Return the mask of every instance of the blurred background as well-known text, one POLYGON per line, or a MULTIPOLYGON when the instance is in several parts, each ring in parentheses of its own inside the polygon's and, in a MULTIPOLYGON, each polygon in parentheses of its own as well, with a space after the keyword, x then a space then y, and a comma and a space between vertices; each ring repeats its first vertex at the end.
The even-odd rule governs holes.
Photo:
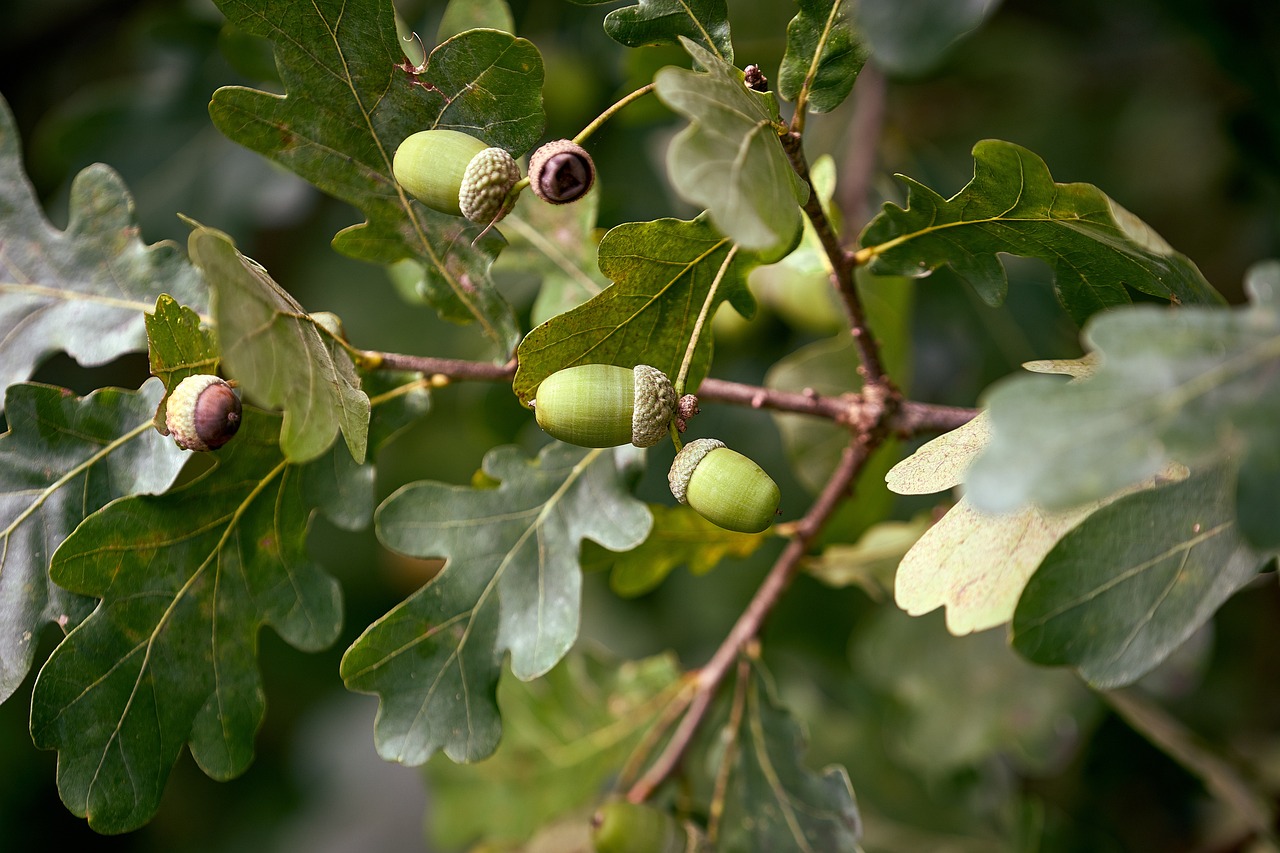
MULTIPOLYGON (((1092 182, 1155 228, 1234 302, 1250 264, 1280 254, 1280 18, 1273 0, 1080 0, 1069 3, 964 3, 990 13, 974 33, 927 58, 891 39, 840 110, 811 120, 810 158, 829 153, 840 175, 870 157, 869 201, 841 194, 847 233, 854 235, 883 200, 902 200, 898 171, 951 196, 972 176, 971 146, 989 136, 1022 144, 1045 158, 1056 180, 1092 182)), ((1008 653, 1001 631, 950 639, 938 614, 913 620, 894 609, 883 572, 859 587, 833 590, 802 576, 767 627, 764 649, 786 702, 809 727, 811 765, 846 765, 868 825, 867 850, 1224 851, 1242 849, 1239 821, 1196 778, 1154 747, 1067 673, 1032 669, 1008 653)), ((359 214, 220 136, 207 117, 208 98, 221 85, 279 89, 268 45, 229 29, 209 0, 6 0, 0 10, 0 91, 15 114, 29 177, 53 224, 63 228, 70 180, 92 161, 114 166, 134 195, 144 239, 186 241, 179 212, 230 234, 308 309, 339 313, 355 346, 419 354, 483 357, 484 345, 475 330, 443 324, 421 305, 405 305, 385 270, 338 256, 327 243, 359 214)), ((230 784, 210 781, 185 754, 170 779, 159 815, 144 829, 118 838, 98 837, 57 801, 54 754, 35 750, 26 729, 30 683, 0 709, 0 849, 25 851, 69 845, 119 851, 338 851, 455 849, 434 836, 429 774, 380 761, 373 750, 374 697, 348 694, 337 677, 339 656, 364 628, 424 582, 430 567, 395 559, 366 534, 347 534, 318 522, 311 553, 344 584, 347 616, 343 637, 327 652, 305 656, 264 630, 259 649, 269 707, 251 770, 230 784)), ((916 400, 972 406, 986 386, 1028 359, 1078 356, 1077 332, 1058 305, 1042 264, 1010 261, 1010 301, 992 310, 942 272, 884 297, 887 340, 903 352, 903 382, 916 400)), ((1169 711, 1274 799, 1280 788, 1280 598, 1271 574, 1230 601, 1207 629, 1143 684, 1169 711)), ((615 596, 602 573, 587 576, 584 638, 628 658, 674 649, 688 667, 704 662, 747 601, 777 550, 767 549, 698 578, 678 569, 661 588, 633 600, 615 596)), ((573 135, 609 104, 684 55, 666 48, 623 49, 602 32, 603 9, 553 0, 512 0, 516 32, 537 44, 546 62, 547 138, 573 135)), ((535 447, 544 440, 506 387, 475 383, 438 391, 429 417, 398 437, 379 457, 379 496, 415 479, 467 483, 487 450, 503 442, 535 447)), ((600 171, 599 227, 693 212, 673 195, 662 170, 666 141, 681 127, 656 99, 643 99, 603 128, 590 145, 600 171)), ((781 381, 770 366, 800 363, 835 332, 819 301, 787 299, 764 274, 758 283, 762 309, 750 323, 718 319, 714 376, 750 382, 781 381)), ((803 460, 788 459, 783 432, 768 415, 709 406, 697 423, 702 434, 728 433, 780 481, 787 518, 801 514, 811 498, 803 460)), ((776 75, 793 3, 737 0, 730 5, 737 62, 776 75)), ((840 515, 827 540, 853 543, 873 520, 930 512, 939 498, 893 499, 870 472, 856 502, 840 515)), ((105 384, 138 385, 147 372, 144 356, 89 371, 55 358, 35 378, 84 392, 105 384)), ((527 319, 537 291, 531 275, 508 263, 499 274, 505 292, 527 319)), ((400 11, 429 44, 444 1, 402 0, 400 11)), ((664 502, 664 472, 655 464, 638 486, 643 497, 664 502)))

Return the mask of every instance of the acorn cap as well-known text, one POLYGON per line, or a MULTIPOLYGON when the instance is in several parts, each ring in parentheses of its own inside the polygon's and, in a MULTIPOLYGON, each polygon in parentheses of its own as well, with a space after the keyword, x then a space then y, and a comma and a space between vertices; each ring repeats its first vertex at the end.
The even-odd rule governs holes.
POLYGON ((726 447, 725 443, 716 439, 704 438, 692 441, 684 445, 674 459, 668 474, 669 485, 673 495, 679 503, 687 503, 687 491, 689 482, 699 463, 713 450, 726 447))
POLYGON ((242 409, 240 401, 228 382, 215 375, 198 374, 187 377, 180 382, 169 396, 166 405, 166 428, 178 446, 184 450, 207 451, 219 448, 231 440, 240 427, 242 409))
POLYGON ((519 167, 510 154, 502 148, 492 147, 483 150, 474 156, 467 166, 460 187, 458 201, 461 214, 473 222, 487 224, 498 220, 505 214, 504 203, 509 192, 520 179, 519 167))
POLYGON ((666 374, 654 367, 644 364, 633 367, 634 383, 634 402, 632 418, 632 445, 643 448, 655 446, 667 435, 670 421, 674 413, 677 400, 674 389, 666 374))
POLYGON ((546 143, 532 153, 529 163, 529 176, 531 188, 540 199, 553 204, 565 204, 578 200, 588 192, 594 181, 595 169, 592 159, 583 147, 572 140, 563 139, 546 143))

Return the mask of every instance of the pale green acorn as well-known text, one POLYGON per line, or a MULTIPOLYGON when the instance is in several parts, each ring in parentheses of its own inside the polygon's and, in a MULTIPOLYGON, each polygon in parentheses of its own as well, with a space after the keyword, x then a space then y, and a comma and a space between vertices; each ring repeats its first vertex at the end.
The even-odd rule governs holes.
POLYGON ((767 529, 775 518, 780 500, 780 490, 770 476, 751 459, 726 447, 723 442, 713 439, 698 439, 685 445, 675 457, 668 475, 671 492, 680 503, 686 503, 701 516, 722 528, 745 533, 757 533, 767 529))
POLYGON ((166 430, 181 449, 203 452, 218 449, 232 439, 241 425, 242 407, 239 398, 229 383, 214 375, 197 374, 184 378, 173 390, 166 402, 166 430))
POLYGON ((550 435, 562 441, 584 447, 610 447, 631 443, 641 448, 658 444, 667 433, 676 405, 676 396, 670 381, 662 371, 647 365, 638 365, 632 368, 601 364, 588 364, 563 369, 546 378, 539 386, 531 403, 539 426, 550 435))
POLYGON ((520 179, 519 167, 509 153, 501 148, 487 146, 484 142, 460 131, 436 129, 417 132, 405 139, 396 150, 393 161, 393 172, 396 179, 409 193, 433 209, 483 224, 493 223, 506 214, 504 203, 509 192, 520 179))
POLYGON ((593 817, 591 828, 592 842, 596 853, 686 853, 704 850, 699 838, 692 837, 688 830, 667 813, 648 805, 632 803, 625 800, 611 800, 600 807, 593 817))

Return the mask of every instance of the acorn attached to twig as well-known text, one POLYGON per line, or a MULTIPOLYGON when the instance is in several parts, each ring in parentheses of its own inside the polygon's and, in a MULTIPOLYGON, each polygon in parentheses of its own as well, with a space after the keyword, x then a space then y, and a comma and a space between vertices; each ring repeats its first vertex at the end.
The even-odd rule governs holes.
POLYGON ((181 449, 204 452, 220 448, 232 439, 240 428, 242 416, 242 403, 230 383, 215 375, 197 374, 185 378, 174 388, 166 403, 166 429, 181 449))
POLYGON ((770 476, 753 461, 744 455, 730 449, 720 440, 703 438, 687 443, 675 457, 668 475, 668 480, 673 496, 681 503, 686 503, 704 518, 722 528, 747 533, 757 533, 767 529, 775 518, 780 501, 780 490, 770 476))
POLYGON ((393 161, 393 172, 396 179, 410 194, 433 209, 481 224, 490 224, 502 218, 507 211, 505 202, 510 191, 520 179, 519 167, 508 152, 459 131, 437 129, 417 132, 405 139, 396 150, 393 161))
POLYGON ((595 178, 595 168, 591 157, 583 147, 572 140, 563 139, 547 143, 533 152, 529 162, 529 172, 530 186, 539 198, 551 204, 568 204, 581 198, 590 190, 595 178))
POLYGON ((649 365, 638 365, 633 368, 602 364, 588 364, 563 369, 547 377, 539 386, 531 403, 538 423, 545 432, 562 441, 584 447, 610 447, 631 443, 641 448, 658 444, 668 432, 676 404, 675 392, 668 377, 661 371, 649 365))

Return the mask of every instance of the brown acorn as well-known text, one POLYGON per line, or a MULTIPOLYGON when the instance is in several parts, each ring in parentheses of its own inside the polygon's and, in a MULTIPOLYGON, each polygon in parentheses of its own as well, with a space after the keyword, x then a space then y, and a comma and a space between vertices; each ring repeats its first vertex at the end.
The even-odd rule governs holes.
POLYGON ((183 379, 169 396, 166 406, 166 427, 177 445, 184 450, 207 451, 220 448, 233 438, 241 425, 242 407, 239 398, 229 383, 214 375, 196 374, 183 379))

